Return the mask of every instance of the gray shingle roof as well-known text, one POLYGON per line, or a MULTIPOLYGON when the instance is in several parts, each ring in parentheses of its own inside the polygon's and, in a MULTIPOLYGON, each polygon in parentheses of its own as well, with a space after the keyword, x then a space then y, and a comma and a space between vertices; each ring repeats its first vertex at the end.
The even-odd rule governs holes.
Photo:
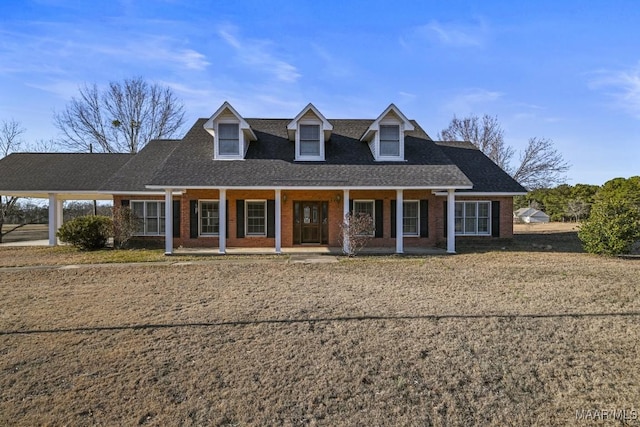
POLYGON ((436 143, 448 158, 452 160, 473 183, 473 189, 469 190, 460 190, 464 192, 511 193, 525 193, 528 191, 499 167, 474 145, 469 142, 449 141, 445 142, 441 141, 436 143))
POLYGON ((325 162, 295 162, 295 144, 287 138, 286 126, 291 119, 246 119, 259 140, 251 142, 245 160, 213 161, 213 139, 203 128, 206 119, 199 119, 149 183, 155 186, 193 187, 198 186, 284 187, 301 186, 317 187, 334 186, 361 187, 381 186, 386 187, 421 187, 470 186, 471 182, 415 122, 416 130, 405 137, 405 162, 375 162, 367 144, 359 140, 373 120, 329 120, 334 127, 331 138, 325 144, 325 162))
POLYGON ((0 193, 7 192, 96 192, 110 176, 132 158, 130 154, 80 153, 14 153, 0 160, 0 193))

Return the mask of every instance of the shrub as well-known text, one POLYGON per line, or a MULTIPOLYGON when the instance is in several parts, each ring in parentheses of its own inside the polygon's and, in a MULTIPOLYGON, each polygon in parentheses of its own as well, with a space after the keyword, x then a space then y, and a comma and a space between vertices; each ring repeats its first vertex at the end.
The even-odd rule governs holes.
POLYGON ((140 220, 129 207, 115 207, 113 211, 113 227, 114 247, 120 249, 127 247, 131 239, 138 228, 140 220))
POLYGON ((584 249, 589 253, 609 255, 616 255, 630 252, 634 244, 640 237, 640 212, 637 207, 621 200, 603 200, 595 203, 588 219, 579 229, 578 236, 583 243, 584 249))
POLYGON ((103 216, 86 216, 76 218, 67 222, 58 230, 57 235, 63 242, 68 243, 82 250, 93 250, 105 247, 108 239, 112 234, 113 222, 109 217, 103 216))
POLYGON ((366 244, 371 238, 375 230, 375 226, 372 218, 370 215, 361 213, 356 213, 352 214, 346 214, 343 222, 341 226, 340 240, 342 245, 343 253, 351 257, 355 256, 366 244))

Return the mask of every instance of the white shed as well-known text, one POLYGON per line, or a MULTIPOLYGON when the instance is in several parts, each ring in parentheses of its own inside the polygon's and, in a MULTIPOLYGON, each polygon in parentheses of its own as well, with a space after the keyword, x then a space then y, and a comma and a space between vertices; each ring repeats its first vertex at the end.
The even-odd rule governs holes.
POLYGON ((514 222, 531 223, 547 223, 550 221, 550 217, 545 213, 537 209, 531 208, 520 208, 514 212, 514 222))

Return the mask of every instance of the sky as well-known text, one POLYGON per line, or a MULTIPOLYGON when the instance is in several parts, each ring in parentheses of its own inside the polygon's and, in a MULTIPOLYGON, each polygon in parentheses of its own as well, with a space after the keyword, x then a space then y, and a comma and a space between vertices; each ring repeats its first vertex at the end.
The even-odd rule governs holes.
POLYGON ((417 120, 433 139, 454 117, 496 115, 504 131, 505 143, 521 151, 531 137, 548 138, 571 165, 566 182, 600 185, 613 177, 640 176, 640 5, 636 0, 624 1, 421 1, 325 1, 81 0, 1 0, 0 5, 0 120, 18 120, 26 130, 22 137, 26 144, 61 137, 53 122, 53 113, 62 111, 83 84, 102 86, 136 76, 170 87, 185 106, 186 131, 198 117, 209 117, 226 100, 244 117, 294 118, 310 101, 328 118, 375 118, 392 102, 409 118, 417 120))

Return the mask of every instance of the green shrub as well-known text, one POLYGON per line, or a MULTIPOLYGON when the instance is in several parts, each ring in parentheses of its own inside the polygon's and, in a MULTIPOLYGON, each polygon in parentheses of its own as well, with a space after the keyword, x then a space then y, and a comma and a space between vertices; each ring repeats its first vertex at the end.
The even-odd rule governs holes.
POLYGON ((68 243, 82 250, 93 250, 105 247, 108 239, 112 234, 113 226, 112 220, 109 217, 103 216, 86 216, 79 217, 64 223, 57 233, 61 241, 68 243))
POLYGON ((630 252, 633 245, 640 237, 640 212, 636 206, 624 201, 611 199, 597 202, 593 205, 589 219, 579 228, 578 236, 583 243, 584 249, 590 253, 609 255, 618 255, 630 252))

